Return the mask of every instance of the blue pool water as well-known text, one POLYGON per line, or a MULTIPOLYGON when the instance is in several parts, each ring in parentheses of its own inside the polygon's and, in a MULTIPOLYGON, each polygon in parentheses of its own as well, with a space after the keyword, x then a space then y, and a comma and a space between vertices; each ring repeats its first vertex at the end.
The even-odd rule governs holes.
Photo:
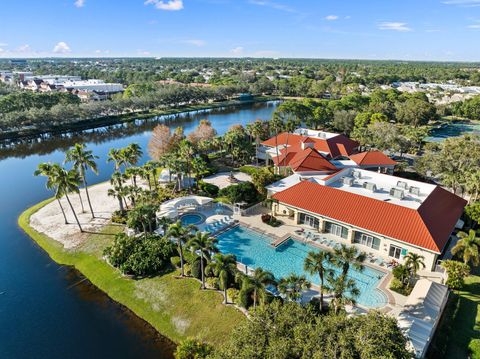
MULTIPOLYGON (((304 260, 308 252, 313 250, 318 251, 318 248, 308 244, 293 240, 288 241, 279 247, 275 248, 270 245, 272 239, 242 226, 237 226, 217 236, 218 242, 217 246, 222 253, 227 253, 236 255, 238 261, 252 268, 262 267, 263 269, 271 271, 275 275, 276 279, 286 276, 293 272, 300 274, 305 274, 308 279, 314 284, 319 284, 319 276, 306 274, 303 269, 304 260)), ((355 280, 357 286, 360 291, 360 295, 357 299, 358 303, 364 306, 372 308, 384 306, 387 302, 385 294, 376 288, 385 273, 366 266, 362 272, 350 269, 349 276, 355 280)), ((335 271, 339 270, 335 267, 335 271)))
POLYGON ((440 142, 450 137, 454 137, 461 136, 465 134, 480 134, 480 123, 476 122, 464 123, 466 122, 459 122, 457 123, 450 123, 440 128, 434 129, 431 132, 430 136, 425 138, 426 141, 433 142, 440 142))
POLYGON ((188 214, 182 215, 180 218, 181 222, 184 226, 187 225, 197 225, 204 222, 205 218, 201 215, 196 213, 190 213, 188 214))

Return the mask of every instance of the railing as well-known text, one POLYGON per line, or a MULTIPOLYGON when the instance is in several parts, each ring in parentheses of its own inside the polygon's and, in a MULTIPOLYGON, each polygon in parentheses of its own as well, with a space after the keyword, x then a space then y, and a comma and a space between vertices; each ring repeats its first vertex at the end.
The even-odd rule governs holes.
POLYGON ((240 210, 241 217, 242 216, 244 216, 252 214, 257 214, 259 208, 263 207, 263 202, 260 202, 256 204, 249 207, 245 209, 240 210))

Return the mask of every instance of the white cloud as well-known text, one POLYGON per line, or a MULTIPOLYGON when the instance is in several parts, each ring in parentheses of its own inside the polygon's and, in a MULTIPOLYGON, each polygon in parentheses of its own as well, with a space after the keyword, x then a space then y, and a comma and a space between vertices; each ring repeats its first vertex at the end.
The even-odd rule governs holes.
POLYGON ((455 5, 465 7, 476 7, 480 6, 480 0, 446 0, 448 1, 443 1, 443 4, 451 5, 455 5))
POLYGON ((401 32, 408 32, 413 30, 406 25, 408 25, 407 23, 399 22, 383 22, 378 24, 378 28, 381 30, 391 30, 401 32))
POLYGON ((74 2, 74 6, 78 8, 84 7, 85 3, 85 0, 77 0, 74 2))
POLYGON ((183 4, 183 0, 168 0, 164 1, 160 0, 148 0, 143 4, 147 5, 151 4, 155 6, 156 9, 170 11, 176 11, 181 10, 184 8, 183 4))
POLYGON ((6 43, 0 43, 0 47, 5 47, 9 45, 6 43))
POLYGON ((22 45, 16 48, 16 52, 22 52, 20 53, 30 52, 31 50, 30 45, 26 44, 22 45))
POLYGON ((473 25, 469 25, 468 28, 471 29, 480 29, 480 24, 471 24, 473 25))
POLYGON ((337 20, 339 17, 336 15, 329 15, 325 17, 326 20, 331 21, 337 20))
POLYGON ((53 51, 55 53, 63 54, 71 52, 71 50, 67 43, 60 41, 54 46, 53 51))
POLYGON ((236 47, 230 50, 231 53, 235 55, 239 55, 243 53, 244 49, 243 47, 239 46, 237 47, 236 47))
POLYGON ((190 39, 188 40, 183 40, 180 42, 187 44, 199 47, 202 47, 206 45, 206 41, 198 39, 190 39))

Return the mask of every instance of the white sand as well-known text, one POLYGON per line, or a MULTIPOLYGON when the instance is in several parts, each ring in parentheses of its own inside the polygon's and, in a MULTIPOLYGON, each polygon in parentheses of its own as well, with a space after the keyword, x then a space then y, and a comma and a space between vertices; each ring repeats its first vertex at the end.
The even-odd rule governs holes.
POLYGON ((99 184, 89 187, 89 194, 94 213, 96 218, 92 220, 84 188, 81 191, 85 212, 81 214, 81 207, 78 194, 72 193, 69 197, 76 212, 81 225, 86 233, 81 233, 76 222, 69 205, 65 197, 61 199, 69 224, 65 225, 63 216, 58 201, 54 201, 45 206, 30 217, 30 225, 36 230, 63 244, 65 248, 72 248, 83 242, 88 236, 90 232, 99 232, 102 227, 109 223, 112 213, 119 208, 118 200, 107 195, 110 184, 109 182, 104 182, 99 184))
MULTIPOLYGON (((215 185, 221 189, 236 183, 231 183, 228 179, 230 175, 230 172, 221 172, 204 178, 203 181, 215 185)), ((234 172, 233 174, 236 179, 240 182, 244 182, 251 181, 251 176, 245 173, 241 172, 234 172)))

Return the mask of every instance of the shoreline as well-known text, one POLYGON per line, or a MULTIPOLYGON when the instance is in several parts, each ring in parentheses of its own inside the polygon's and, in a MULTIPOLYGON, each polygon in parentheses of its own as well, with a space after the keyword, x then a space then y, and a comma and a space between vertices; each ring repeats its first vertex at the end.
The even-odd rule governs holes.
MULTIPOLYGON (((245 317, 237 311, 222 304, 223 298, 221 294, 215 291, 199 291, 198 280, 186 278, 180 280, 175 278, 177 271, 161 274, 152 278, 133 280, 121 274, 119 270, 109 265, 106 261, 94 254, 75 249, 64 248, 63 244, 34 229, 30 224, 30 217, 56 199, 49 198, 23 211, 18 218, 17 224, 27 235, 57 263, 68 266, 77 271, 90 283, 118 305, 133 314, 157 332, 160 338, 165 338, 168 344, 174 346, 179 342, 189 337, 195 337, 209 342, 214 345, 219 344, 227 338, 231 329, 245 317), (191 303, 185 303, 185 306, 193 306, 193 312, 214 311, 217 315, 218 322, 198 320, 193 313, 183 313, 183 307, 179 312, 167 305, 165 310, 159 310, 167 303, 189 299, 174 296, 179 290, 191 298, 191 303), (159 294, 167 296, 169 289, 174 293, 167 298, 161 298, 153 297, 147 290, 156 285, 165 290, 159 294), (224 328, 219 328, 220 324, 226 315, 231 316, 231 320, 224 328), (178 288, 165 288, 170 285, 178 288), (198 308, 202 305, 209 308, 198 308)), ((104 229, 108 230, 96 236, 113 235, 116 230, 110 225, 106 225, 104 229)), ((95 239, 93 234, 89 239, 95 239)))
POLYGON ((226 107, 232 107, 244 105, 280 100, 280 97, 272 96, 258 96, 251 100, 247 101, 233 100, 229 100, 213 103, 208 103, 175 107, 170 109, 158 110, 152 110, 145 112, 138 112, 125 114, 114 116, 108 116, 92 119, 79 120, 75 122, 63 125, 56 126, 46 130, 39 130, 35 129, 29 130, 20 130, 7 133, 0 133, 0 142, 16 141, 16 140, 36 138, 43 135, 54 135, 76 131, 81 131, 119 124, 132 122, 138 120, 146 119, 161 116, 177 115, 183 113, 221 108, 226 107))

